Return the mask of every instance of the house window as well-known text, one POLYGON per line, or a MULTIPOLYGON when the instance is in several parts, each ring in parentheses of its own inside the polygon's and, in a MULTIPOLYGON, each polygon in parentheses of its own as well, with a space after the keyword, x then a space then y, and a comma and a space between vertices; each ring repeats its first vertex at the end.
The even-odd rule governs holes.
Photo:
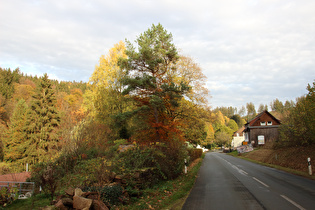
POLYGON ((268 121, 267 124, 268 125, 272 125, 272 121, 268 121))
POLYGON ((262 145, 265 144, 265 140, 264 135, 259 135, 258 138, 258 145, 262 145))
POLYGON ((260 122, 261 127, 262 126, 265 126, 266 124, 266 122, 260 122))

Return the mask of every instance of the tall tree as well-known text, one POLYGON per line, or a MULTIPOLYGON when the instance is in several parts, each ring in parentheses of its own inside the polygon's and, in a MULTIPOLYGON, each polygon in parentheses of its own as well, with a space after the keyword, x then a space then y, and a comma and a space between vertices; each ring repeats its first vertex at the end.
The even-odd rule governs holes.
POLYGON ((281 113, 283 113, 284 107, 283 103, 278 99, 275 99, 274 101, 270 103, 271 110, 274 111, 281 113))
POLYGON ((14 83, 18 82, 20 77, 20 73, 19 68, 16 69, 12 71, 11 71, 10 67, 9 69, 4 69, 0 68, 0 93, 7 99, 11 98, 13 93, 14 93, 14 83))
POLYGON ((182 83, 178 85, 173 80, 169 78, 167 74, 172 68, 176 68, 176 61, 179 59, 177 50, 175 46, 172 42, 172 35, 165 30, 161 24, 156 25, 152 25, 152 27, 138 37, 136 41, 137 45, 135 48, 128 40, 126 51, 128 58, 122 59, 119 66, 126 71, 126 76, 121 80, 125 87, 124 94, 129 94, 136 102, 139 108, 132 112, 140 116, 145 122, 147 129, 141 128, 142 132, 145 132, 152 137, 147 136, 144 140, 156 142, 167 141, 178 133, 176 117, 176 113, 180 100, 189 89, 186 85, 182 83))
POLYGON ((263 104, 260 104, 258 109, 258 113, 260 113, 266 110, 267 112, 268 110, 268 106, 263 104))
MULTIPOLYGON (((113 48, 110 49, 107 55, 102 55, 100 58, 99 63, 96 67, 89 81, 90 85, 90 90, 86 92, 85 97, 86 99, 90 98, 89 102, 88 107, 91 107, 92 113, 100 122, 109 126, 119 134, 122 133, 126 133, 127 127, 127 123, 125 120, 116 122, 114 116, 128 110, 130 104, 126 98, 122 94, 123 86, 120 82, 125 73, 118 65, 119 58, 127 58, 127 55, 125 53, 126 48, 124 42, 120 41, 119 43, 115 44, 113 48)), ((120 135, 121 138, 128 138, 128 136, 124 135, 120 135)))
POLYGON ((177 62, 176 63, 176 67, 174 68, 170 68, 168 72, 167 73, 168 80, 173 81, 176 85, 180 85, 182 83, 188 85, 190 88, 186 95, 192 102, 200 104, 204 104, 207 102, 207 98, 209 93, 208 89, 205 87, 206 77, 202 72, 202 70, 200 66, 190 57, 186 56, 179 56, 179 58, 177 62))
POLYGON ((256 114, 255 105, 251 102, 246 104, 247 114, 247 121, 249 121, 255 117, 257 113, 256 114))
POLYGON ((238 114, 242 117, 244 117, 246 113, 246 111, 245 106, 242 106, 238 112, 238 114))
POLYGON ((40 78, 40 82, 33 97, 32 103, 27 117, 26 128, 27 135, 25 143, 26 151, 26 160, 30 163, 34 163, 43 161, 51 159, 57 156, 58 152, 58 143, 59 139, 56 128, 57 128, 60 122, 60 117, 56 107, 56 99, 55 94, 50 81, 46 73, 44 76, 40 78))
POLYGON ((5 154, 4 159, 8 161, 15 161, 23 159, 25 156, 25 150, 26 150, 24 142, 26 138, 26 134, 25 129, 28 107, 24 99, 20 99, 16 105, 11 118, 10 119, 8 136, 4 144, 5 149, 4 156, 5 154))
POLYGON ((289 144, 290 146, 299 145, 303 145, 303 146, 315 144, 314 135, 315 137, 315 81, 312 85, 308 84, 307 89, 309 91, 307 95, 299 98, 296 103, 295 107, 291 108, 289 115, 285 119, 283 123, 280 128, 281 139, 284 144, 289 144))

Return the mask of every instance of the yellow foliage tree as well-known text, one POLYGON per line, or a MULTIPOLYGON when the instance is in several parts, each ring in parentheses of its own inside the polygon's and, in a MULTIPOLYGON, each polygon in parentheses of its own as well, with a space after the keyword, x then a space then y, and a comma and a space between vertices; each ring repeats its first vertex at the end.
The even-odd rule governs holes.
MULTIPOLYGON (((90 112, 90 116, 97 119, 100 122, 113 128, 113 125, 115 128, 115 122, 113 117, 127 110, 129 105, 126 98, 121 94, 123 87, 120 82, 125 73, 118 65, 119 60, 122 58, 128 58, 124 51, 126 50, 124 42, 120 41, 119 43, 115 44, 113 48, 110 49, 107 55, 102 55, 99 60, 99 64, 95 68, 94 72, 90 78, 89 83, 90 88, 85 94, 84 99, 85 97, 84 105, 86 109, 90 112)), ((125 132, 126 128, 125 122, 121 122, 117 127, 116 131, 120 133, 125 132)))
POLYGON ((186 94, 189 98, 189 99, 195 103, 201 104, 205 104, 207 102, 207 98, 209 94, 209 90, 205 87, 206 77, 202 72, 202 70, 200 66, 190 57, 186 56, 180 56, 178 61, 176 63, 176 68, 171 68, 169 72, 168 73, 168 77, 178 85, 182 83, 183 83, 190 87, 190 91, 186 94))

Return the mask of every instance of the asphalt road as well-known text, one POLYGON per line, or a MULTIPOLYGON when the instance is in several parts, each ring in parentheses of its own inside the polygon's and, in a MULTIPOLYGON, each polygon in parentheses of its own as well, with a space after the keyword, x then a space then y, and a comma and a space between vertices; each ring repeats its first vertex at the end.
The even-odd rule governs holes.
POLYGON ((185 210, 194 210, 212 209, 217 210, 222 209, 226 210, 231 209, 235 210, 242 209, 255 209, 253 210, 266 209, 286 210, 295 209, 315 209, 315 181, 304 178, 271 168, 263 166, 241 159, 237 158, 222 153, 208 152, 204 159, 195 184, 182 209, 185 210))

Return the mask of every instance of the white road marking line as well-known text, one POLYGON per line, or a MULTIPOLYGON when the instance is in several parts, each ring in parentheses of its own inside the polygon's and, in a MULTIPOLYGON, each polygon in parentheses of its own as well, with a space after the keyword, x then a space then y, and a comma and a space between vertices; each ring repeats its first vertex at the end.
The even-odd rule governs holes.
POLYGON ((247 175, 249 174, 245 171, 239 168, 228 161, 220 157, 220 158, 226 162, 226 163, 230 165, 235 169, 241 174, 247 175))
POLYGON ((258 179, 254 177, 253 178, 253 179, 266 187, 269 188, 269 186, 263 182, 258 179))
POLYGON ((301 206, 287 197, 284 195, 279 195, 289 202, 298 208, 298 209, 303 210, 307 210, 301 206))
POLYGON ((249 174, 245 171, 241 169, 239 169, 241 172, 247 175, 249 174))

